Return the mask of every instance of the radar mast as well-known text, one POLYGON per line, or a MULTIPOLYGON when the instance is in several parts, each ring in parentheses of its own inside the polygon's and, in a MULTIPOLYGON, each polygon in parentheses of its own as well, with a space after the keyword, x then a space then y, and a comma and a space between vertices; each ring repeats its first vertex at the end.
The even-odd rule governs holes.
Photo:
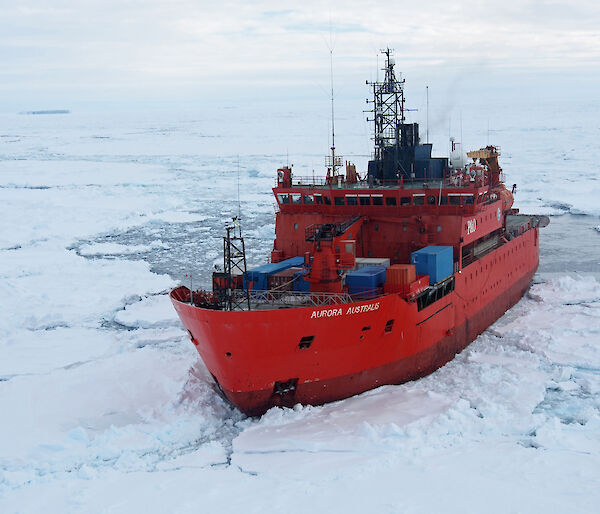
POLYGON ((385 55, 384 81, 366 82, 373 87, 373 100, 367 100, 367 103, 372 103, 373 107, 369 112, 373 115, 372 119, 366 119, 374 122, 375 159, 382 159, 384 155, 384 148, 401 145, 402 135, 401 127, 405 124, 405 116, 404 79, 397 80, 394 69, 395 63, 392 53, 394 51, 389 48, 380 51, 385 55))

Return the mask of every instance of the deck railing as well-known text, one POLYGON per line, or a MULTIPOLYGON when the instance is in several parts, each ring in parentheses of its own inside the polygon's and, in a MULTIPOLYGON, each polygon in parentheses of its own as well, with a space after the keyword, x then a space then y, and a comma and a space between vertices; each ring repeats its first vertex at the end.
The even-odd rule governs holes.
MULTIPOLYGON (((271 307, 276 308, 287 308, 309 306, 317 307, 351 303, 355 300, 348 293, 303 292, 279 290, 266 290, 262 291, 254 290, 249 292, 251 306, 257 308, 271 307)), ((243 295, 244 291, 236 291, 235 294, 243 295)))
MULTIPOLYGON (((248 292, 251 309, 272 309, 302 307, 321 307, 345 304, 366 301, 383 295, 381 288, 370 291, 365 291, 355 295, 344 293, 312 292, 304 292, 285 290, 272 289, 270 290, 252 290, 248 292)), ((191 299, 197 307, 222 310, 226 308, 226 303, 218 296, 209 291, 198 290, 193 292, 192 297, 188 288, 183 285, 171 292, 173 298, 184 303, 191 303, 191 299)), ((242 290, 232 290, 234 304, 244 305, 246 301, 246 292, 242 290)))
POLYGON ((294 176, 290 187, 329 187, 332 189, 366 189, 381 188, 398 189, 439 189, 440 187, 449 188, 471 188, 484 185, 482 181, 474 179, 456 177, 432 178, 408 178, 377 180, 363 180, 352 183, 340 180, 336 182, 329 181, 325 178, 321 177, 294 176))

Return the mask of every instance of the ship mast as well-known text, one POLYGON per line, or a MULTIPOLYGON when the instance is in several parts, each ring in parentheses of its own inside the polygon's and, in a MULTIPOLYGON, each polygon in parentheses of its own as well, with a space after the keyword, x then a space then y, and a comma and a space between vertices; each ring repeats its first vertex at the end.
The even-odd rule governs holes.
POLYGON ((405 114, 404 79, 397 80, 394 70, 395 62, 392 56, 392 50, 388 48, 380 51, 385 55, 384 81, 366 82, 373 87, 373 100, 367 100, 367 103, 373 103, 373 108, 369 111, 373 115, 372 119, 366 119, 374 122, 375 159, 383 159, 385 149, 393 146, 400 147, 402 139, 401 129, 405 122, 405 114))
POLYGON ((240 273, 244 277, 247 271, 244 238, 242 237, 241 226, 238 217, 233 217, 233 223, 226 226, 226 235, 223 239, 224 259, 225 289, 222 295, 225 307, 229 310, 250 310, 250 299, 248 289, 242 289, 242 294, 239 296, 233 286, 233 278, 234 272, 240 273))
POLYGON ((330 83, 331 89, 331 116, 332 138, 331 155, 326 157, 326 166, 328 169, 328 174, 333 178, 338 176, 338 169, 342 164, 342 160, 341 156, 336 156, 335 151, 335 134, 334 101, 333 67, 333 47, 330 46, 330 83))
POLYGON ((334 98, 333 75, 333 51, 331 48, 330 53, 330 73, 331 95, 331 108, 332 130, 332 145, 331 149, 332 153, 333 169, 334 175, 336 170, 335 166, 335 128, 334 105, 334 98))
MULTIPOLYGON (((367 99, 367 104, 372 104, 372 108, 368 112, 373 116, 366 121, 374 122, 374 134, 373 138, 375 145, 373 158, 369 163, 368 175, 370 180, 396 181, 402 178, 414 178, 416 173, 422 173, 424 169, 415 170, 415 147, 419 146, 418 123, 406 123, 406 112, 412 110, 405 107, 404 85, 405 81, 400 75, 397 79, 394 69, 395 64, 391 48, 380 51, 385 55, 384 81, 367 82, 373 89, 373 100, 367 99)), ((431 162, 430 147, 422 156, 431 162)))

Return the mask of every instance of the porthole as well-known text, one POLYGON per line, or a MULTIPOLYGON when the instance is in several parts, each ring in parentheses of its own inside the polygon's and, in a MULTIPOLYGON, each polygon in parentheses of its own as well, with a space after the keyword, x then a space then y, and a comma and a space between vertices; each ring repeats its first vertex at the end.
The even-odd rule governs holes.
POLYGON ((300 350, 304 350, 309 348, 314 340, 315 336, 314 335, 312 336, 306 336, 302 337, 298 345, 300 350))

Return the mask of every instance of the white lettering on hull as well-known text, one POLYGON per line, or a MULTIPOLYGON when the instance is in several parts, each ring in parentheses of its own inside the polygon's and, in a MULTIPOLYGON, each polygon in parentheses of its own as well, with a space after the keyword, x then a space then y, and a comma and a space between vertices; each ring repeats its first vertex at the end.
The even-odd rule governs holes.
POLYGON ((471 219, 473 220, 467 220, 467 232, 466 230, 467 235, 469 235, 475 232, 477 227, 477 223, 476 219, 471 219))
POLYGON ((378 310, 380 306, 380 302, 376 302, 378 303, 355 306, 350 306, 346 308, 345 314, 342 308, 334 308, 318 310, 313 310, 311 315, 311 319, 328 317, 340 316, 344 314, 347 315, 353 315, 378 310))

